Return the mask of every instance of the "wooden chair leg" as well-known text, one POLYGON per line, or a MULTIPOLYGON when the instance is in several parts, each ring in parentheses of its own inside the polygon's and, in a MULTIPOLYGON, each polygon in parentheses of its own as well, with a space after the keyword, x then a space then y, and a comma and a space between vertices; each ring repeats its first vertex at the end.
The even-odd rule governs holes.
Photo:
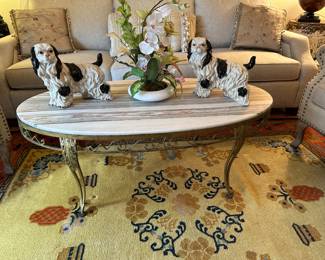
POLYGON ((297 150, 299 145, 302 143, 305 131, 307 127, 307 124, 301 121, 298 121, 296 133, 296 138, 290 145, 293 149, 297 150))
POLYGON ((8 146, 5 142, 4 144, 0 144, 0 157, 4 164, 4 170, 5 174, 9 174, 9 175, 14 173, 13 169, 10 162, 10 158, 8 146))

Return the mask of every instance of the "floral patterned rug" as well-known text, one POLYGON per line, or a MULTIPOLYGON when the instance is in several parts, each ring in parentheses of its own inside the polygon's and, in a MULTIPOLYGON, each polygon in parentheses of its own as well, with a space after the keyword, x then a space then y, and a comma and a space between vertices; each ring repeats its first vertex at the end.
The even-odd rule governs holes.
POLYGON ((190 260, 225 259, 247 259, 251 260, 290 259, 322 260, 325 252, 325 227, 324 223, 325 207, 325 164, 303 145, 297 154, 290 153, 288 147, 293 138, 286 135, 248 138, 232 168, 231 183, 236 195, 231 199, 226 197, 223 175, 223 165, 231 147, 231 141, 208 146, 175 151, 105 155, 86 153, 80 153, 81 166, 84 170, 87 193, 87 217, 81 217, 78 213, 78 190, 74 179, 65 165, 61 153, 41 149, 31 149, 25 158, 0 205, 1 216, 0 227, 0 259, 173 259, 177 258, 190 260))

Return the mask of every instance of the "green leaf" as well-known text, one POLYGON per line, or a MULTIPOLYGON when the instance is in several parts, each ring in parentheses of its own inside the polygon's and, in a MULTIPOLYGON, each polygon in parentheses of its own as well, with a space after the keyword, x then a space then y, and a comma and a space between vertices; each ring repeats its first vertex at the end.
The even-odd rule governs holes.
POLYGON ((156 81, 157 78, 159 74, 160 66, 160 61, 156 58, 151 58, 149 62, 147 67, 146 78, 147 81, 152 82, 156 81))
POLYGON ((124 7, 120 6, 117 8, 117 12, 122 13, 123 13, 123 8, 124 7))
POLYGON ((145 73, 139 68, 135 67, 131 70, 132 75, 137 76, 141 78, 144 78, 145 73))
POLYGON ((177 86, 177 82, 175 78, 171 75, 165 75, 163 76, 176 90, 177 86))
POLYGON ((138 93, 141 89, 143 87, 144 83, 142 80, 137 80, 139 81, 135 81, 131 86, 130 89, 132 97, 134 97, 136 93, 138 93))
POLYGON ((146 18, 148 14, 148 12, 143 10, 137 10, 136 12, 138 17, 142 19, 142 20, 146 18))
POLYGON ((126 72, 123 76, 123 80, 125 80, 130 77, 134 75, 133 74, 130 70, 129 72, 126 72))

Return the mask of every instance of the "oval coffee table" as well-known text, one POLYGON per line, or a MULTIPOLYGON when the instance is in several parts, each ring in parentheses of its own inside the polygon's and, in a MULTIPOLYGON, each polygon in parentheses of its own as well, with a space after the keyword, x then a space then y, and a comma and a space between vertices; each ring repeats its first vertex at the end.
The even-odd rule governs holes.
POLYGON ((78 150, 84 149, 96 152, 117 152, 167 150, 212 144, 220 141, 220 136, 215 135, 218 128, 233 127, 235 135, 235 140, 232 150, 227 159, 224 169, 224 183, 230 198, 233 193, 229 183, 229 176, 231 165, 239 152, 244 142, 246 125, 254 121, 267 118, 273 102, 272 98, 265 90, 249 85, 250 99, 250 104, 247 108, 240 106, 228 98, 225 98, 220 90, 216 90, 210 97, 204 99, 196 97, 192 93, 196 83, 196 79, 186 79, 183 89, 183 93, 163 102, 151 103, 132 100, 127 93, 127 87, 131 81, 116 81, 110 82, 114 100, 109 102, 90 99, 84 100, 80 97, 75 97, 73 105, 69 108, 64 109, 48 106, 49 96, 47 92, 30 98, 23 102, 17 109, 17 115, 21 132, 26 139, 35 144, 46 148, 63 151, 66 162, 77 181, 81 195, 78 213, 83 216, 87 213, 85 209, 86 191, 83 174, 78 161, 78 150), (58 145, 53 144, 47 137, 54 137, 59 140, 58 145))

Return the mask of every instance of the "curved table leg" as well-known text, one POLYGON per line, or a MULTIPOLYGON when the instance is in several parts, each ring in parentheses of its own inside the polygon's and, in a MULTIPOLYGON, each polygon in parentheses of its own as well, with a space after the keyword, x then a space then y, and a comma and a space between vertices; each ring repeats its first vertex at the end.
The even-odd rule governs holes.
POLYGON ((233 162, 243 145, 245 140, 245 130, 246 126, 244 125, 238 126, 240 127, 235 128, 235 142, 225 164, 224 171, 224 175, 225 185, 227 192, 226 198, 232 198, 233 196, 233 191, 231 187, 229 182, 229 178, 231 167, 233 162))
POLYGON ((69 167, 77 182, 80 190, 80 208, 75 210, 79 211, 82 216, 86 215, 85 208, 86 193, 86 189, 85 185, 84 178, 78 159, 78 155, 76 143, 76 140, 72 139, 64 138, 60 138, 60 142, 63 153, 66 163, 69 167))

